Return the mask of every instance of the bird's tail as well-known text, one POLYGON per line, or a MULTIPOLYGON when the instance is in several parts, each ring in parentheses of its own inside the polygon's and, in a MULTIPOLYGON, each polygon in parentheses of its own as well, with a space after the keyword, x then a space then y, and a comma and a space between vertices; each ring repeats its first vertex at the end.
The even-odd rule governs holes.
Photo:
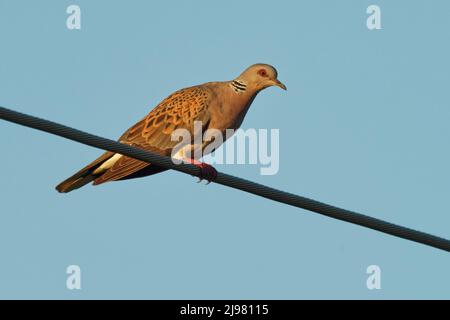
POLYGON ((100 175, 93 172, 103 163, 115 154, 111 152, 106 152, 101 156, 97 159, 79 171, 56 186, 56 190, 61 193, 67 193, 74 190, 79 188, 91 182, 100 175))

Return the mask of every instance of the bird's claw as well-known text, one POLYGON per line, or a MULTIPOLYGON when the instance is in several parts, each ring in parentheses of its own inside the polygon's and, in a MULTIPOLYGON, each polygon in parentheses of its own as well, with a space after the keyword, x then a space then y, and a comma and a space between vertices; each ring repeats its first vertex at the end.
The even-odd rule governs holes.
POLYGON ((199 168, 200 168, 200 174, 199 179, 196 183, 200 183, 204 180, 208 181, 207 182, 206 185, 210 184, 211 182, 215 180, 217 176, 217 172, 215 168, 208 164, 204 163, 195 163, 197 164, 193 164, 199 168))

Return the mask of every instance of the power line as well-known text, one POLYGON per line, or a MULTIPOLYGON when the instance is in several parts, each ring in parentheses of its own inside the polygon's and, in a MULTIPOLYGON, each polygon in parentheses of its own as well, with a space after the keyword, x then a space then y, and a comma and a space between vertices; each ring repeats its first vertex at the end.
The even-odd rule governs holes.
MULTIPOLYGON (((401 238, 406 239, 450 252, 450 240, 388 222, 358 213, 333 206, 301 196, 286 192, 224 173, 218 172, 217 177, 213 182, 286 204, 321 214, 333 218, 362 226, 401 238)), ((21 125, 43 131, 94 147, 118 153, 160 166, 167 169, 171 169, 199 177, 200 169, 192 164, 174 164, 171 158, 146 151, 108 139, 94 135, 50 121, 0 107, 0 118, 21 125)))

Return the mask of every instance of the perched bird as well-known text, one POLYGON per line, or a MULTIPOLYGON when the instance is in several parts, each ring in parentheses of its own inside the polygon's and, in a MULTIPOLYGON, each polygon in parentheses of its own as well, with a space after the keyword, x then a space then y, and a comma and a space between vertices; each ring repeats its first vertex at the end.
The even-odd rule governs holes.
MULTIPOLYGON (((119 138, 119 142, 162 155, 171 156, 174 148, 179 142, 171 140, 171 134, 177 129, 186 129, 194 136, 194 121, 200 121, 203 131, 210 129, 216 129, 224 133, 228 129, 235 129, 239 128, 249 108, 257 94, 262 90, 271 86, 277 86, 285 90, 286 86, 277 79, 277 70, 269 64, 255 64, 248 68, 234 80, 222 82, 211 82, 179 90, 169 96, 160 103, 145 117, 130 128, 119 138)), ((66 193, 79 188, 93 181, 94 186, 110 181, 129 179, 151 175, 167 170, 149 163, 108 151, 91 163, 69 178, 59 184, 56 188, 59 192, 66 193)), ((200 162, 192 155, 187 161, 201 168, 201 178, 211 181, 215 178, 217 173, 213 167, 205 163, 200 162)), ((192 149, 196 147, 205 148, 208 142, 202 142, 202 146, 187 146, 192 149)), ((181 151, 176 154, 179 158, 184 158, 185 153, 181 151)))

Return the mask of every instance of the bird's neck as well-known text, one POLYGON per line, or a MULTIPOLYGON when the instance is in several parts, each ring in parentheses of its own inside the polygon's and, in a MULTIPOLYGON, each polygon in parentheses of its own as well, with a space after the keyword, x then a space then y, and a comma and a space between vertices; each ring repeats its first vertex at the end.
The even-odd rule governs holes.
POLYGON ((229 82, 229 85, 233 91, 237 94, 239 94, 246 93, 248 90, 248 85, 246 81, 242 79, 238 78, 229 82))
POLYGON ((245 80, 241 78, 237 78, 228 82, 228 86, 230 87, 230 96, 231 100, 244 108, 248 108, 247 104, 251 104, 256 95, 258 94, 259 90, 255 90, 251 83, 250 84, 245 80))
POLYGON ((237 129, 240 125, 249 108, 258 92, 255 90, 244 80, 238 78, 224 83, 229 89, 226 96, 227 96, 225 104, 223 106, 222 112, 225 118, 233 119, 232 123, 226 124, 226 128, 237 129))

